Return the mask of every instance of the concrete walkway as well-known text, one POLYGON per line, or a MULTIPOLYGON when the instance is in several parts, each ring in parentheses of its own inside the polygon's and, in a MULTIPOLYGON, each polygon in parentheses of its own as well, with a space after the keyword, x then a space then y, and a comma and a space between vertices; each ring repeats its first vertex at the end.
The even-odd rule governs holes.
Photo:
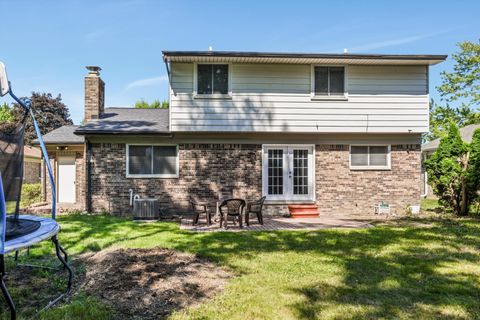
POLYGON ((244 225, 242 229, 238 226, 229 221, 228 229, 220 228, 218 221, 207 227, 203 218, 198 225, 192 226, 192 218, 183 218, 181 221, 181 229, 197 232, 210 232, 227 231, 231 232, 246 231, 264 231, 287 230, 315 230, 337 228, 367 228, 373 226, 369 223, 377 219, 373 218, 347 218, 330 216, 332 217, 324 216, 326 217, 310 218, 295 218, 273 217, 264 217, 264 225, 259 225, 256 219, 251 218, 250 226, 244 225))

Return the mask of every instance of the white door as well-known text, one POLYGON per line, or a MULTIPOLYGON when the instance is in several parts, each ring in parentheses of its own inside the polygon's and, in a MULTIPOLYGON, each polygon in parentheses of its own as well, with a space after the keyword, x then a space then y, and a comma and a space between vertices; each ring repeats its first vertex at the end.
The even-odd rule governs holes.
POLYGON ((58 191, 58 202, 67 203, 75 203, 76 199, 76 189, 75 185, 76 181, 75 157, 65 156, 61 156, 58 160, 58 183, 57 187, 58 191))
POLYGON ((263 194, 266 195, 268 200, 301 201, 314 200, 314 146, 289 145, 291 146, 264 146, 263 165, 263 194))

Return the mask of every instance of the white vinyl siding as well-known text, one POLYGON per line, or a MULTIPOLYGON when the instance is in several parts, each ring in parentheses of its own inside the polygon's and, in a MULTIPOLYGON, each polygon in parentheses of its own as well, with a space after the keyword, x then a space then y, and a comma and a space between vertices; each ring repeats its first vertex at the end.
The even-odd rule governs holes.
POLYGON ((193 76, 194 64, 172 63, 171 125, 172 131, 235 132, 290 132, 399 133, 422 133, 428 131, 428 110, 429 99, 427 91, 427 66, 362 66, 350 65, 345 69, 346 85, 345 89, 349 100, 335 101, 312 100, 312 65, 230 64, 231 89, 231 98, 227 100, 201 99, 194 99, 193 76))

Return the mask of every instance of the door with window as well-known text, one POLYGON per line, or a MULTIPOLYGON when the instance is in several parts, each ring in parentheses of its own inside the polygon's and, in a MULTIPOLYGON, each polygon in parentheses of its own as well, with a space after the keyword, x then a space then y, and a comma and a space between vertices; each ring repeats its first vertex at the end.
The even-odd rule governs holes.
POLYGON ((273 146, 264 146, 263 151, 263 171, 262 175, 263 181, 263 193, 267 198, 267 200, 301 201, 314 200, 314 146, 295 145, 279 146, 271 145, 273 146))

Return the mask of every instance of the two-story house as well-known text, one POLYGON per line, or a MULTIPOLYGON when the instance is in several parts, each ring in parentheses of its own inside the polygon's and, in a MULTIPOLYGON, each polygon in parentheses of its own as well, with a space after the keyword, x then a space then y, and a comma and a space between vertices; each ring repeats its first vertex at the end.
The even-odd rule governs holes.
POLYGON ((163 56, 169 79, 169 109, 146 109, 104 108, 104 84, 99 75, 100 68, 91 66, 85 80, 85 123, 80 126, 63 127, 45 136, 56 172, 60 203, 70 203, 94 211, 106 210, 115 214, 130 213, 129 192, 159 199, 163 208, 175 212, 185 212, 190 194, 214 204, 221 191, 232 191, 235 196, 250 199, 266 196, 267 212, 271 214, 285 214, 288 204, 317 204, 320 214, 371 214, 375 204, 384 201, 390 204, 395 212, 401 214, 410 205, 416 205, 420 202, 421 174, 421 134, 429 131, 429 66, 446 60, 444 55, 297 54, 286 53, 191 51, 164 51, 163 56))

